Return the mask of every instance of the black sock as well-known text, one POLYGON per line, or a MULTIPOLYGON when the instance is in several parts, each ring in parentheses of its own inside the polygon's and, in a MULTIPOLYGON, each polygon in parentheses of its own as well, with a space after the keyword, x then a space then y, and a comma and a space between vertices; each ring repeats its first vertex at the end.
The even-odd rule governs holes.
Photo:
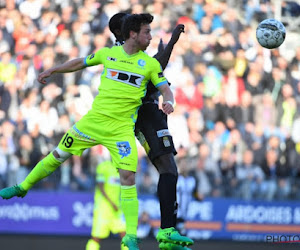
POLYGON ((177 219, 178 205, 177 201, 175 201, 174 206, 173 222, 173 224, 176 229, 177 219))
POLYGON ((171 227, 175 227, 176 223, 176 220, 174 220, 174 216, 176 216, 177 211, 176 192, 177 176, 176 176, 172 174, 165 173, 167 174, 161 174, 159 180, 158 185, 158 189, 157 191, 160 203, 161 219, 161 227, 162 229, 171 227))

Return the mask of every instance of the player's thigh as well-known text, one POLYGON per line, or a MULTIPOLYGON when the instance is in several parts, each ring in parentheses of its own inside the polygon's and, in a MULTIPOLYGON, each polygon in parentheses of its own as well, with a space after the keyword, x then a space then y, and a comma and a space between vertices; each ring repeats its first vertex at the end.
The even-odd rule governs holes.
POLYGON ((105 210, 100 208, 96 209, 98 210, 94 210, 93 217, 93 222, 91 234, 94 237, 102 239, 109 237, 110 233, 110 225, 111 221, 112 221, 110 216, 106 216, 103 214, 105 210))
POLYGON ((76 131, 75 133, 74 127, 71 127, 64 135, 60 141, 58 145, 58 148, 65 152, 71 153, 72 154, 81 156, 84 150, 88 148, 92 147, 98 144, 96 141, 94 141, 88 140, 79 135, 76 131))
POLYGON ((132 130, 128 130, 130 131, 123 132, 118 134, 113 137, 109 138, 106 138, 103 144, 109 151, 111 155, 112 161, 115 167, 118 168, 129 171, 136 172, 138 159, 137 148, 135 139, 134 134, 132 130))
POLYGON ((175 154, 177 153, 175 149, 172 137, 168 129, 167 118, 165 114, 153 104, 146 106, 140 110, 138 120, 136 126, 136 136, 141 144, 144 148, 148 156, 153 163, 156 158, 162 155, 171 154, 175 154))
POLYGON ((80 156, 85 149, 89 148, 98 144, 101 138, 101 126, 96 122, 94 117, 92 117, 89 113, 83 117, 67 131, 60 141, 58 146, 61 150, 80 156))

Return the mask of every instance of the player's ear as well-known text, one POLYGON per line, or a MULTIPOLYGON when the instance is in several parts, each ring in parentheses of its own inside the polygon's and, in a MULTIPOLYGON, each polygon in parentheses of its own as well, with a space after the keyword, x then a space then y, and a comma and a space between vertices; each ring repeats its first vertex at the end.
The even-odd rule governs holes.
POLYGON ((137 32, 133 31, 130 31, 130 37, 134 39, 136 39, 137 35, 137 32))

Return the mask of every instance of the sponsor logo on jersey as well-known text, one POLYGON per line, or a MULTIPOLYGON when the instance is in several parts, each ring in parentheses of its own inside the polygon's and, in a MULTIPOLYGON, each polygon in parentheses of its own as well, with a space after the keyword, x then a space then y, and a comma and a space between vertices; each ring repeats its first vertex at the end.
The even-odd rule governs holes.
POLYGON ((130 145, 128 141, 123 141, 125 142, 117 142, 116 145, 117 143, 117 147, 119 150, 119 154, 121 155, 121 159, 127 156, 131 153, 131 149, 130 145))
POLYGON ((131 62, 124 60, 120 60, 121 63, 131 64, 132 66, 133 62, 131 62))
POLYGON ((124 83, 139 88, 144 78, 144 77, 145 76, 134 73, 123 71, 116 70, 112 69, 107 69, 107 73, 106 77, 109 79, 124 83))
POLYGON ((157 136, 159 137, 170 136, 170 133, 168 129, 165 129, 157 131, 157 136))
POLYGON ((112 57, 107 57, 107 60, 111 61, 115 61, 113 62, 117 61, 117 59, 112 57))

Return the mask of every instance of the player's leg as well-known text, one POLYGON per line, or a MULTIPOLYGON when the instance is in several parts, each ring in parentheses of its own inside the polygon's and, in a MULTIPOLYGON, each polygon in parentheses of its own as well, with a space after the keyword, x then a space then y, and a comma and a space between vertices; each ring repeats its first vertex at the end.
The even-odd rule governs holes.
MULTIPOLYGON (((123 219, 122 212, 120 211, 116 211, 118 212, 114 212, 114 217, 111 223, 111 232, 114 234, 119 234, 120 238, 123 239, 125 237, 126 233, 126 225, 124 220, 123 219)), ((121 244, 120 249, 123 250, 128 250, 128 247, 123 244, 121 244)))
POLYGON ((189 238, 181 235, 175 228, 176 224, 177 210, 176 191, 177 179, 177 168, 173 154, 169 153, 170 154, 161 155, 153 160, 153 163, 158 170, 160 174, 158 186, 158 194, 160 202, 161 218, 161 227, 156 237, 156 238, 160 243, 160 249, 184 249, 184 246, 191 245, 195 242, 189 238))
POLYGON ((137 229, 138 223, 138 203, 137 192, 135 182, 135 174, 137 166, 137 149, 134 135, 131 131, 134 129, 132 127, 128 129, 124 128, 121 130, 119 123, 118 125, 118 129, 114 130, 119 132, 113 136, 107 139, 103 144, 110 152, 112 159, 113 165, 117 167, 119 171, 120 176, 121 190, 121 207, 125 218, 126 224, 126 234, 122 240, 122 244, 126 246, 131 250, 138 249, 137 229), (113 139, 117 137, 117 141, 113 139))
POLYGON ((9 199, 15 196, 20 197, 24 197, 29 189, 35 184, 52 173, 67 159, 73 154, 77 155, 81 155, 84 149, 91 147, 97 144, 96 140, 91 135, 87 135, 84 131, 93 131, 87 126, 90 124, 88 116, 86 116, 82 119, 71 128, 69 130, 62 138, 60 142, 57 147, 37 164, 21 184, 11 187, 6 188, 0 191, 0 196, 4 199, 9 199))
POLYGON ((161 229, 168 228, 176 226, 177 210, 176 188, 178 175, 177 168, 173 154, 174 153, 169 153, 164 155, 159 156, 152 161, 154 165, 157 169, 159 173, 159 178, 157 190, 158 198, 159 196, 161 215, 161 229))
POLYGON ((167 116, 154 104, 144 104, 140 110, 138 120, 136 126, 136 135, 141 144, 144 148, 149 158, 160 174, 157 191, 160 203, 161 217, 161 227, 157 236, 157 240, 160 242, 167 241, 174 243, 179 243, 185 245, 193 244, 193 241, 187 237, 181 236, 175 228, 176 223, 177 211, 176 190, 178 173, 177 172, 177 167, 175 162, 174 155, 176 152, 173 141, 168 129, 167 120, 167 116), (168 235, 172 235, 171 239, 168 235))
POLYGON ((125 219, 126 223, 126 235, 122 239, 122 245, 127 246, 130 250, 139 249, 138 246, 139 242, 137 238, 138 214, 138 202, 137 191, 135 183, 135 172, 123 169, 119 169, 121 186, 121 207, 124 214, 125 219))
POLYGON ((103 207, 95 198, 94 202, 93 219, 93 221, 91 233, 91 237, 88 241, 86 245, 86 250, 100 250, 101 246, 101 243, 102 239, 105 239, 109 237, 110 233, 110 224, 111 220, 110 213, 104 214, 105 210, 106 212, 107 207, 103 207))

